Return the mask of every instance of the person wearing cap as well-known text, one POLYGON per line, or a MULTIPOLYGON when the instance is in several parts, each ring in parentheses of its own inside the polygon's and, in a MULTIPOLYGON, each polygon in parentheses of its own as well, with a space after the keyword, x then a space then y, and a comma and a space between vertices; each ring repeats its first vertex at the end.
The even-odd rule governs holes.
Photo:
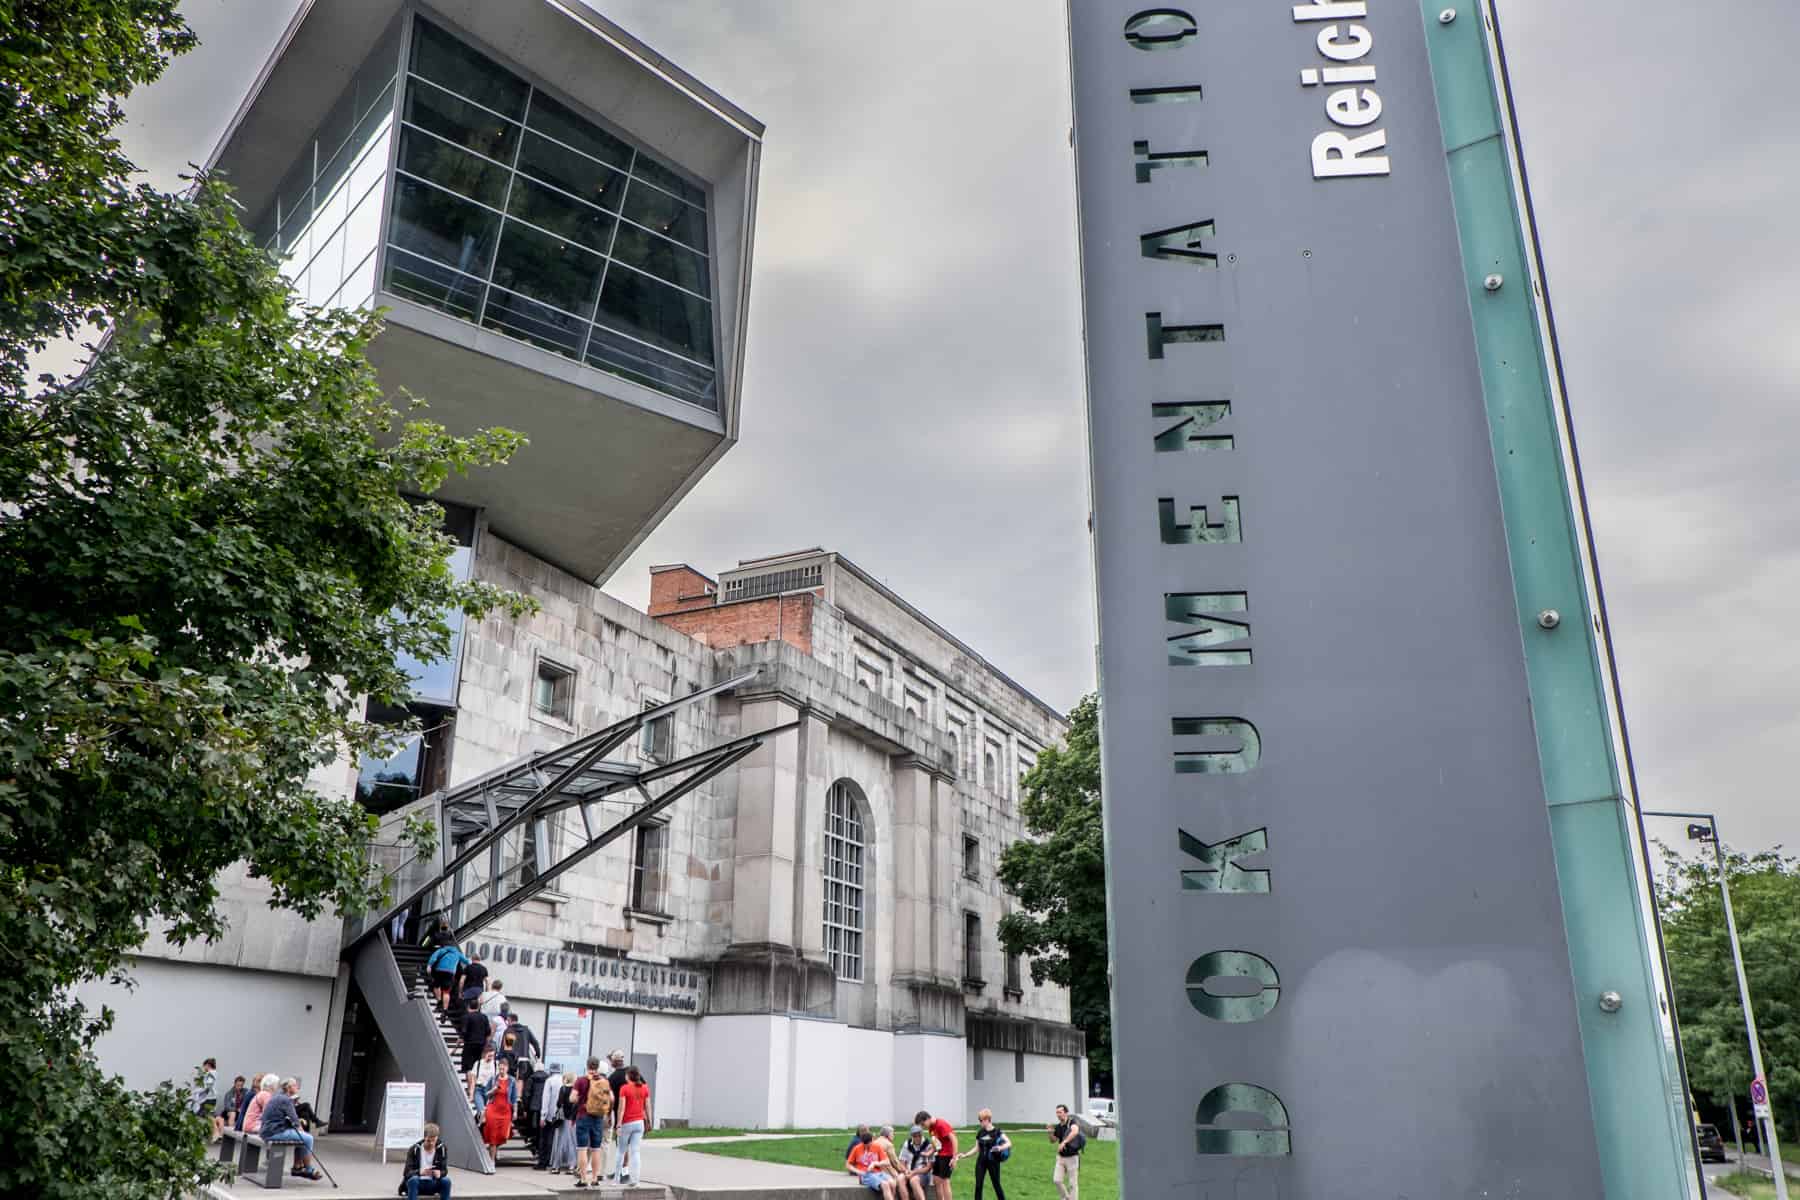
MULTIPOLYGON (((619 1096, 623 1087, 628 1080, 625 1050, 615 1049, 608 1054, 608 1083, 615 1097, 619 1096)), ((621 1108, 616 1104, 606 1130, 606 1142, 613 1160, 611 1171, 605 1173, 616 1178, 620 1168, 618 1138, 621 1108)))
POLYGON ((904 1192, 899 1200, 926 1200, 933 1166, 937 1155, 937 1146, 922 1124, 913 1124, 907 1142, 899 1149, 904 1192))

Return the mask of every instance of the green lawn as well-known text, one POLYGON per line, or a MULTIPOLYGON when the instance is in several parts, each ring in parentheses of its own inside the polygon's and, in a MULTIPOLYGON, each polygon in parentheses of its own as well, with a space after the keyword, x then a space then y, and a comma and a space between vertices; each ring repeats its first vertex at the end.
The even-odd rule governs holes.
POLYGON ((1714 1182, 1741 1200, 1773 1200, 1776 1195, 1773 1182, 1762 1175, 1739 1171, 1719 1177, 1714 1182))
MULTIPOLYGON (((1001 1124, 1013 1134, 1014 1154, 1002 1167, 1002 1182, 1009 1200, 1060 1200, 1052 1178, 1054 1148, 1038 1126, 1001 1124)), ((806 1166, 843 1173, 845 1147, 851 1133, 848 1129, 830 1136, 771 1141, 755 1140, 691 1148, 697 1152, 806 1166)), ((1117 1143, 1092 1140, 1082 1157, 1081 1200, 1118 1200, 1117 1143)), ((959 1162, 953 1180, 953 1194, 960 1200, 973 1200, 975 1172, 973 1158, 959 1162)), ((966 1147, 969 1131, 959 1130, 959 1145, 966 1147)))

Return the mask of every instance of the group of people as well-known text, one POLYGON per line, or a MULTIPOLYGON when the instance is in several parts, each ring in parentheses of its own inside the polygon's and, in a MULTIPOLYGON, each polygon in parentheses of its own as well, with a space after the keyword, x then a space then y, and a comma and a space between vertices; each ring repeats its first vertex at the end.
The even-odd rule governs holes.
MULTIPOLYGON (((951 1182, 958 1161, 975 1158, 975 1200, 981 1200, 985 1183, 991 1180, 996 1200, 1005 1200, 1000 1166, 1011 1157, 1013 1146, 1009 1135, 995 1124, 991 1110, 981 1109, 971 1146, 959 1152, 957 1132, 948 1121, 923 1110, 916 1114, 906 1142, 896 1146, 894 1126, 883 1126, 878 1133, 866 1125, 859 1126, 848 1147, 844 1167, 866 1187, 885 1200, 951 1200, 951 1182)), ((1044 1128, 1057 1150, 1053 1178, 1062 1200, 1078 1200, 1079 1161, 1087 1138, 1067 1106, 1057 1105, 1055 1121, 1044 1128)))
POLYGON ((603 1073, 600 1058, 589 1058, 585 1075, 563 1075, 559 1064, 551 1064, 540 1094, 536 1170, 575 1173, 575 1188, 597 1187, 606 1179, 624 1186, 636 1186, 642 1179, 642 1147, 645 1134, 653 1125, 650 1089, 639 1067, 627 1065, 624 1051, 615 1049, 608 1057, 609 1073, 603 1073), (606 1161, 609 1150, 613 1159, 610 1168, 606 1161))
POLYGON ((535 1170, 576 1174, 576 1188, 597 1187, 603 1178, 630 1185, 640 1180, 642 1135, 652 1126, 650 1090, 639 1068, 627 1065, 622 1049, 608 1055, 608 1074, 597 1057, 588 1061, 586 1074, 565 1073, 561 1062, 539 1067, 543 1050, 535 1034, 512 1011, 501 980, 491 977, 479 954, 465 954, 451 939, 448 928, 439 922, 428 935, 425 969, 440 1010, 456 1025, 462 1041, 461 1064, 468 1098, 492 1154, 518 1134, 535 1145, 535 1170))
POLYGON ((195 1113, 211 1120, 215 1142, 227 1128, 258 1136, 266 1143, 293 1143, 296 1147, 289 1174, 316 1181, 323 1178, 314 1160, 315 1141, 312 1129, 318 1120, 309 1105, 299 1100, 300 1080, 292 1076, 284 1078, 272 1072, 258 1076, 253 1089, 243 1075, 236 1076, 230 1089, 221 1098, 214 1096, 217 1083, 217 1059, 207 1058, 202 1065, 189 1105, 195 1113))

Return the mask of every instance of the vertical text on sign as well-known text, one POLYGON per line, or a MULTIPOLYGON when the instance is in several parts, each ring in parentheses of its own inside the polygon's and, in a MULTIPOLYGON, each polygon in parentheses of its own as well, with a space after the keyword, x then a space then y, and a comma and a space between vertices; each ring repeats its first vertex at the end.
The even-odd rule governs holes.
MULTIPOLYGON (((1248 592, 1218 589, 1216 578, 1193 590, 1163 592, 1167 662, 1171 669, 1202 667, 1253 668, 1248 592)), ((1195 1118, 1196 1152, 1203 1156, 1262 1157, 1292 1153, 1288 1109, 1272 1090, 1246 1081, 1211 1085, 1199 1098, 1195 1118)), ((1260 1022, 1277 1012, 1282 989, 1276 964, 1252 950, 1212 949, 1192 960, 1182 982, 1189 1005, 1204 1019, 1231 1027, 1260 1022)), ((1186 9, 1160 6, 1135 12, 1124 22, 1123 40, 1131 49, 1167 58, 1173 77, 1129 90, 1126 100, 1153 126, 1163 105, 1200 103, 1204 85, 1191 77, 1187 50, 1200 38, 1200 22, 1186 9)), ((1170 714, 1173 774, 1196 783, 1256 770, 1263 754, 1263 739, 1253 722, 1240 716, 1190 716, 1170 714)), ((1195 865, 1181 871, 1182 894, 1216 898, 1268 896, 1271 871, 1239 864, 1269 854, 1271 832, 1265 827, 1210 843, 1179 828, 1180 849, 1195 865)), ((1158 539, 1182 574, 1198 570, 1213 546, 1243 543, 1242 496, 1228 495, 1200 504, 1170 495, 1158 499, 1158 539)), ((1231 400, 1198 398, 1186 400, 1151 399, 1152 455, 1175 454, 1199 472, 1237 446, 1235 435, 1214 430, 1233 415, 1231 400)), ((1362 130, 1380 116, 1380 100, 1367 87, 1331 93, 1325 109, 1336 125, 1357 130, 1355 137, 1333 130, 1321 135, 1312 152, 1315 178, 1386 170, 1372 152, 1386 144, 1383 132, 1362 130)), ((1208 206, 1196 204, 1183 224, 1136 230, 1139 261, 1210 275, 1219 268, 1218 223, 1208 206)), ((1161 137, 1167 129, 1135 129, 1131 148, 1135 184, 1165 189, 1205 187, 1214 162, 1207 149, 1161 137)), ((1228 342, 1224 324, 1145 312, 1146 354, 1163 385, 1176 385, 1189 346, 1222 346, 1228 342)), ((1319 50, 1337 69, 1361 73, 1369 39, 1362 25, 1321 30, 1319 50)), ((1295 7, 1295 20, 1348 20, 1365 6, 1316 4, 1295 7)), ((1161 394, 1193 395, 1188 387, 1164 386, 1161 394)))

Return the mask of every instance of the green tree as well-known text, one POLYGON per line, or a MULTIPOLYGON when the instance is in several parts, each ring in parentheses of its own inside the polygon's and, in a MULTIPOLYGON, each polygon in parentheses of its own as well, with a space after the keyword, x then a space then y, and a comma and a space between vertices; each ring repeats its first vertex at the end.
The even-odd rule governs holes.
MULTIPOLYGON (((1675 859, 1666 870, 1659 897, 1690 1086, 1722 1107, 1736 1095, 1740 1117, 1749 1116, 1747 1095, 1752 1074, 1744 1021, 1714 858, 1709 852, 1701 859, 1675 859)), ((1791 1138, 1800 1126, 1800 953, 1800 861, 1773 851, 1749 855, 1728 851, 1725 856, 1732 901, 1770 1089, 1782 1136, 1791 1138)))
POLYGON ((362 857, 374 820, 351 801, 310 792, 309 771, 378 743, 382 732, 360 722, 359 696, 403 702, 410 686, 396 659, 440 657, 450 646, 445 613, 520 607, 517 598, 452 577, 437 508, 403 500, 402 490, 429 496, 451 472, 504 461, 519 440, 503 430, 460 439, 385 402, 364 356, 376 317, 305 310, 238 225, 224 187, 204 178, 180 195, 137 184, 116 138, 120 98, 194 43, 172 0, 0 0, 0 1010, 14 1015, 0 1052, 0 1196, 129 1198, 186 1196, 207 1173, 204 1123, 183 1114, 183 1087, 136 1094, 98 1068, 90 1047, 111 1020, 72 999, 77 984, 125 977, 128 956, 153 927, 178 943, 221 933, 214 878, 240 860, 272 885, 276 903, 308 915, 370 904, 382 888, 362 857), (93 327, 108 339, 77 378, 31 377, 33 358, 53 342, 93 327))
POLYGON ((1020 901, 1023 911, 1008 915, 1000 924, 999 939, 1007 952, 1029 956, 1033 983, 1053 982, 1069 989, 1073 1023, 1086 1031, 1090 1071, 1095 1077, 1110 1076, 1112 1069, 1105 874, 1097 695, 1084 696, 1071 713, 1065 743, 1043 750, 1022 781, 1021 815, 1032 839, 1016 842, 1003 851, 999 872, 1003 885, 1020 901))

